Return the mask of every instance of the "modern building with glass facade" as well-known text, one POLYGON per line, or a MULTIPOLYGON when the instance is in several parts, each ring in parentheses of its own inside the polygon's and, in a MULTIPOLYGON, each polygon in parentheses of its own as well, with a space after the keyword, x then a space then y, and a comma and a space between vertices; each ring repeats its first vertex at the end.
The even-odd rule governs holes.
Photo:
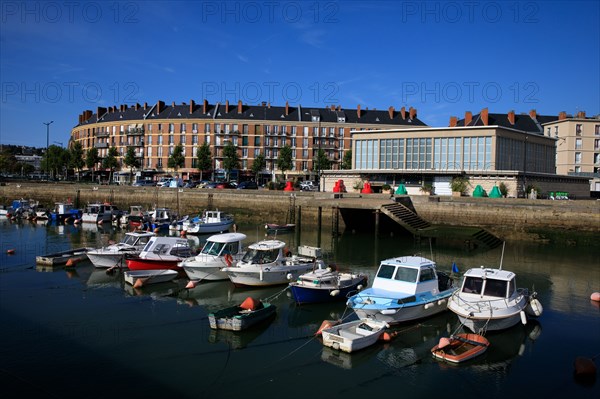
POLYGON ((325 186, 331 185, 338 178, 350 179, 346 186, 354 186, 352 179, 367 180, 376 187, 385 184, 396 186, 401 183, 418 188, 430 186, 435 194, 451 195, 450 183, 453 177, 465 176, 469 178, 473 187, 478 183, 487 191, 500 182, 505 183, 511 196, 522 196, 533 187, 541 191, 550 191, 558 180, 564 191, 574 187, 578 194, 582 196, 581 184, 582 180, 556 176, 556 138, 544 135, 543 124, 558 120, 558 117, 537 115, 536 111, 518 115, 512 111, 505 114, 491 114, 485 109, 475 116, 466 111, 464 120, 452 116, 448 127, 431 127, 399 130, 393 129, 364 132, 352 131, 353 147, 353 167, 351 171, 328 173, 325 186))

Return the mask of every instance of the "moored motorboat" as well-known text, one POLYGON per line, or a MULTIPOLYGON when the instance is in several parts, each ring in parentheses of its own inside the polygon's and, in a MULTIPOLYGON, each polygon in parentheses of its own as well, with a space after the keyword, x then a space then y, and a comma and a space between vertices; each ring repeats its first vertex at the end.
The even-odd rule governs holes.
POLYGON ((437 345, 434 346, 431 350, 433 357, 437 359, 453 363, 459 363, 464 362, 482 354, 486 351, 490 344, 488 340, 483 336, 479 334, 467 333, 454 334, 448 338, 442 337, 437 345))
POLYGON ((98 268, 110 268, 115 266, 122 267, 126 266, 125 260, 128 257, 139 255, 150 239, 156 235, 151 232, 133 232, 127 232, 120 242, 103 247, 91 250, 87 254, 91 262, 98 268))
POLYGON ((208 314, 209 324, 212 329, 219 329, 237 331, 244 330, 273 316, 276 312, 276 306, 269 302, 256 299, 252 297, 248 297, 239 305, 225 308, 208 314))
POLYGON ((181 261, 180 265, 184 270, 191 282, 195 283, 204 280, 228 280, 228 275, 220 269, 231 266, 241 260, 245 253, 242 242, 246 239, 246 235, 241 233, 224 233, 210 236, 206 241, 200 252, 195 256, 187 258, 181 261))
POLYGON ((299 276, 297 280, 289 283, 290 290, 296 303, 301 304, 321 302, 328 302, 342 300, 346 300, 348 295, 356 293, 366 286, 368 280, 366 275, 361 273, 339 272, 331 267, 321 269, 317 269, 299 276))
POLYGON ((81 219, 83 223, 95 223, 93 224, 111 223, 115 220, 121 216, 121 212, 116 206, 106 202, 107 203, 92 203, 87 205, 84 209, 81 219))
POLYGON ((236 286, 264 286, 286 284, 295 279, 300 275, 324 267, 320 248, 307 246, 299 246, 297 255, 293 255, 287 248, 285 243, 279 240, 263 240, 250 245, 244 257, 236 264, 222 269, 236 286))
POLYGON ((361 319, 335 325, 321 330, 322 339, 323 345, 345 352, 351 353, 367 347, 377 342, 385 330, 389 325, 385 322, 368 319, 361 319))
POLYGON ((193 218, 184 222, 181 229, 187 233, 185 234, 201 234, 222 233, 228 231, 234 223, 234 219, 232 215, 226 213, 218 210, 207 210, 209 211, 204 211, 202 215, 193 218))
POLYGON ((124 281, 128 283, 137 288, 138 287, 145 286, 151 284, 161 283, 170 281, 176 278, 179 274, 177 271, 169 269, 156 269, 152 270, 128 270, 123 273, 124 277, 124 281))
POLYGON ((283 224, 268 223, 264 225, 266 226, 265 227, 268 232, 291 232, 295 230, 296 225, 291 223, 283 224))
POLYGON ((186 238, 170 237, 152 237, 148 242, 139 255, 126 259, 127 266, 131 270, 143 270, 170 269, 180 271, 184 270, 178 264, 184 259, 191 256, 191 248, 186 238))
POLYGON ((418 256, 406 256, 382 260, 372 286, 349 298, 347 305, 352 308, 359 318, 369 318, 393 324, 425 318, 446 310, 448 299, 456 289, 451 278, 445 273, 437 270, 436 263, 426 258, 418 256))
POLYGON ((464 273, 461 288, 450 297, 448 304, 448 309, 456 314, 463 325, 474 333, 481 333, 507 329, 521 322, 526 325, 528 315, 535 317, 540 316, 543 310, 535 292, 531 293, 525 288, 517 288, 515 273, 497 268, 487 268, 483 266, 479 268, 473 268, 464 273))

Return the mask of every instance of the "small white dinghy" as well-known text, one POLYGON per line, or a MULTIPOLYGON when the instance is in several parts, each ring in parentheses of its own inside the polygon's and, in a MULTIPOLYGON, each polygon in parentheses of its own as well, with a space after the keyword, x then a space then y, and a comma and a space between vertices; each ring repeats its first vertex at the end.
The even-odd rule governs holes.
POLYGON ((137 288, 143 286, 151 284, 166 282, 170 281, 174 279, 178 276, 178 272, 174 270, 166 269, 154 269, 152 270, 130 270, 124 272, 124 280, 128 283, 137 288))
POLYGON ((339 324, 321 330, 322 339, 325 346, 348 353, 351 353, 367 347, 375 343, 389 326, 387 323, 370 319, 363 319, 339 324))

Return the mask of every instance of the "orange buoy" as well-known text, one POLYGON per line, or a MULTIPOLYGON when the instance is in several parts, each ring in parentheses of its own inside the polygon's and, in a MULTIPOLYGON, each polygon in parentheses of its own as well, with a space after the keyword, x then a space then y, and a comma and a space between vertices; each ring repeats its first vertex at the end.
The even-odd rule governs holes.
POLYGON ((586 380, 584 379, 594 378, 596 374, 596 366, 593 360, 589 358, 583 357, 577 357, 574 362, 574 374, 575 378, 586 380))
POLYGON ((196 281, 190 280, 187 284, 185 288, 187 289, 191 289, 195 288, 198 282, 199 281, 196 281))
POLYGON ((449 338, 445 337, 441 337, 438 344, 438 349, 442 349, 447 346, 450 345, 451 342, 449 338))
POLYGON ((13 255, 15 253, 15 249, 8 249, 7 252, 8 255, 13 255))
POLYGON ((67 267, 71 267, 76 265, 79 261, 80 260, 73 258, 69 258, 71 259, 68 259, 65 265, 67 267))
POLYGON ((133 286, 135 288, 139 288, 143 286, 144 280, 145 279, 139 278, 135 281, 135 282, 133 286))
POLYGON ((321 335, 323 329, 329 328, 334 326, 340 323, 340 321, 338 320, 324 320, 319 328, 315 334, 315 336, 321 335))
POLYGON ((595 292, 591 294, 590 299, 593 301, 600 301, 600 292, 595 292))

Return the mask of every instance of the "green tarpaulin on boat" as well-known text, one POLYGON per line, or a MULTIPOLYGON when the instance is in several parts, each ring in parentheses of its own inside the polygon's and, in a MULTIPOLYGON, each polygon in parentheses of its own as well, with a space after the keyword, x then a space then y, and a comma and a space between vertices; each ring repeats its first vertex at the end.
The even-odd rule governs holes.
POLYGON ((395 194, 400 195, 406 195, 408 194, 406 189, 404 185, 405 184, 400 184, 397 189, 396 188, 395 194))
POLYGON ((483 197, 486 195, 485 190, 480 186, 482 185, 477 185, 474 191, 472 196, 475 197, 483 197))
POLYGON ((490 198, 501 198, 502 196, 500 189, 499 190, 498 186, 494 186, 489 195, 490 198))

